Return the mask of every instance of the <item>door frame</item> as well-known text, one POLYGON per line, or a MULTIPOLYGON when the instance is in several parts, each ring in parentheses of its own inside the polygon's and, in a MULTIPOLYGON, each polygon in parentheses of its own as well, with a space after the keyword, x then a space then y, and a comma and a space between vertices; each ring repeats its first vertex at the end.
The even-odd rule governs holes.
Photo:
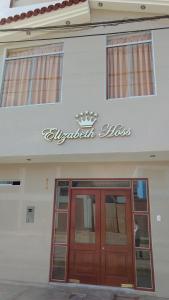
MULTIPOLYGON (((53 208, 53 218, 51 238, 50 266, 49 271, 49 282, 68 282, 67 270, 68 265, 69 249, 69 242, 70 236, 69 232, 70 228, 70 200, 71 194, 73 189, 77 189, 76 185, 73 188, 73 181, 85 181, 83 180, 90 181, 115 181, 113 182, 122 181, 130 181, 130 187, 120 187, 120 189, 125 190, 130 190, 131 194, 132 208, 133 221, 135 213, 142 214, 141 211, 135 212, 134 207, 134 181, 145 181, 147 189, 147 210, 145 214, 147 215, 149 222, 149 232, 150 234, 149 239, 150 241, 149 248, 144 249, 149 252, 150 258, 150 267, 151 283, 151 287, 142 287, 137 284, 136 265, 135 251, 137 250, 135 246, 134 239, 133 240, 134 269, 135 270, 134 277, 134 289, 138 290, 147 291, 151 291, 151 292, 155 291, 154 269, 153 262, 153 251, 152 246, 151 227, 149 195, 149 181, 147 177, 136 177, 130 178, 132 177, 112 178, 109 177, 105 178, 100 178, 96 177, 92 178, 76 178, 78 177, 70 178, 61 177, 63 178, 56 178, 55 181, 54 195, 53 208), (67 213, 68 218, 67 219, 67 241, 64 243, 59 243, 55 242, 54 238, 55 214, 60 211, 56 208, 57 190, 60 182, 67 182, 68 192, 68 204, 67 209, 63 210, 63 212, 67 213), (52 274, 54 263, 54 253, 55 247, 59 247, 62 246, 67 249, 66 253, 65 262, 65 274, 63 278, 59 279, 53 276, 52 274)), ((100 189, 97 186, 96 189, 100 189)), ((114 186, 112 189, 116 189, 114 186)), ((133 235, 134 238, 134 232, 133 235)))
MULTIPOLYGON (((99 277, 100 285, 104 285, 104 281, 101 270, 103 266, 104 254, 101 254, 103 247, 103 232, 102 231, 104 227, 105 217, 105 209, 103 201, 102 196, 106 194, 106 192, 110 192, 108 193, 114 192, 116 195, 121 194, 127 197, 128 203, 128 210, 130 221, 129 228, 130 226, 130 232, 129 237, 130 235, 130 241, 129 239, 130 244, 131 256, 130 255, 131 260, 132 272, 131 270, 132 284, 129 285, 129 287, 134 287, 134 275, 135 271, 134 258, 134 253, 133 248, 134 238, 132 229, 133 225, 132 210, 132 206, 131 189, 127 188, 106 188, 102 187, 100 188, 96 188, 92 187, 94 188, 72 188, 71 191, 70 197, 69 220, 69 234, 68 257, 68 261, 67 278, 67 282, 69 282, 69 263, 72 241, 71 242, 72 235, 71 231, 72 227, 72 217, 74 221, 74 218, 75 208, 73 205, 72 197, 73 198, 74 191, 77 191, 79 195, 82 194, 87 193, 87 194, 93 191, 93 194, 97 195, 96 201, 98 198, 99 202, 97 206, 97 215, 95 215, 99 220, 99 226, 98 223, 98 219, 96 223, 97 224, 95 234, 96 232, 96 242, 95 246, 97 250, 99 249, 100 258, 99 259, 100 263, 99 270, 100 268, 100 273, 98 277, 99 277), (103 214, 101 217, 101 212, 103 212, 103 214)), ((85 251, 85 244, 82 246, 77 243, 76 248, 80 250, 82 247, 85 251)), ((107 245, 104 245, 104 247, 106 247, 105 251, 112 250, 112 246, 107 245)), ((113 246, 114 250, 122 246, 119 245, 115 245, 113 246)), ((94 249, 95 248, 89 245, 90 246, 86 246, 86 250, 88 248, 94 249)))

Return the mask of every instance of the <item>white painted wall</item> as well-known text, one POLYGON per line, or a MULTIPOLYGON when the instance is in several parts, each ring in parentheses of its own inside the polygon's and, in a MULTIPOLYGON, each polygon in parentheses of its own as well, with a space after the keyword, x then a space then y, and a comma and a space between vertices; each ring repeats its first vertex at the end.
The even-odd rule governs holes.
POLYGON ((63 2, 59 0, 55 1, 46 1, 48 2, 42 1, 41 3, 37 3, 33 4, 34 0, 33 2, 32 0, 30 5, 25 5, 24 1, 18 0, 18 6, 16 7, 10 8, 10 0, 1 0, 0 3, 0 18, 5 18, 9 16, 14 16, 15 14, 19 14, 23 12, 28 12, 26 11, 37 9, 35 8, 40 8, 44 6, 47 6, 54 3, 59 2, 63 2))
POLYGON ((169 139, 165 138, 169 130, 169 120, 168 115, 169 107, 168 94, 169 62, 166 58, 168 54, 169 44, 168 36, 169 30, 166 30, 153 32, 153 40, 154 60, 156 84, 156 94, 153 96, 133 97, 129 98, 106 100, 106 36, 100 36, 69 39, 63 39, 64 43, 64 56, 62 98, 60 103, 41 105, 31 105, 19 107, 6 107, 0 109, 0 134, 1 138, 0 157, 11 156, 41 156, 82 154, 131 153, 169 151, 169 139), (75 119, 75 115, 86 110, 93 111, 100 114, 95 126, 98 133, 103 124, 109 123, 114 124, 121 124, 128 128, 132 128, 132 136, 124 138, 114 138, 104 139, 96 138, 92 140, 68 141, 59 147, 55 142, 49 143, 44 140, 41 134, 42 129, 50 127, 62 129, 64 131, 75 131, 79 128, 75 119))
MULTIPOLYGON (((74 156, 75 160, 83 154, 91 158, 93 154, 102 155, 102 161, 107 160, 108 154, 116 153, 121 154, 134 153, 165 152, 169 151, 169 140, 167 136, 169 129, 169 120, 168 116, 169 106, 168 96, 169 64, 168 58, 169 43, 168 36, 169 30, 154 32, 153 36, 156 80, 157 86, 157 94, 153 96, 106 101, 106 37, 102 36, 73 39, 65 39, 64 48, 63 90, 61 102, 57 104, 39 105, 20 107, 0 108, 0 158, 3 163, 5 157, 16 160, 22 157, 53 157, 57 158, 61 155, 74 156), (75 114, 88 110, 99 112, 99 118, 96 127, 97 131, 105 122, 120 123, 132 128, 134 134, 129 138, 113 140, 112 139, 102 140, 97 138, 91 141, 68 142, 61 146, 45 142, 41 135, 41 130, 47 127, 57 127, 61 129, 73 131, 78 128, 75 119, 75 114)), ((21 180, 21 187, 5 188, 0 188, 0 280, 14 280, 44 283, 48 282, 52 220, 52 214, 54 187, 54 178, 72 177, 81 178, 94 177, 111 178, 148 177, 150 184, 150 195, 152 231, 155 270, 156 294, 168 297, 169 292, 167 278, 169 278, 168 233, 169 169, 168 162, 152 164, 144 163, 104 163, 96 164, 92 163, 65 165, 58 164, 10 165, 0 165, 0 179, 12 179, 21 180), (26 205, 35 205, 35 224, 25 224, 26 205), (156 217, 159 213, 163 217, 160 224, 156 222, 156 217), (46 190, 46 181, 48 177, 49 185, 46 190)), ((4 9, 1 13, 4 17, 9 11, 6 0, 1 0, 1 4, 4 9)), ((0 71, 2 77, 3 61, 2 54, 4 49, 1 45, 0 71)), ((103 16, 106 20, 107 15, 105 11, 103 15, 93 15, 93 20, 97 20, 103 16)), ((107 19, 113 18, 110 12, 107 19)), ((119 17, 128 17, 124 14, 119 17)), ((26 46, 23 42, 20 46, 26 46)), ((17 47, 14 43, 11 47, 17 47)))
POLYGON ((41 164, 9 165, 0 165, 0 179, 21 180, 21 186, 13 187, 0 187, 0 254, 0 281, 4 280, 21 281, 38 283, 47 283, 49 279, 50 253, 52 226, 52 214, 54 194, 54 182, 55 178, 140 178, 147 177, 149 181, 150 207, 152 231, 153 255, 154 259, 156 294, 162 297, 168 297, 169 293, 168 281, 165 279, 169 277, 169 259, 168 252, 169 244, 168 235, 169 221, 168 217, 169 205, 169 163, 106 163, 95 163, 53 164, 41 164), (35 206, 35 224, 26 223, 26 206, 35 206), (157 215, 161 215, 161 222, 157 222, 157 215))

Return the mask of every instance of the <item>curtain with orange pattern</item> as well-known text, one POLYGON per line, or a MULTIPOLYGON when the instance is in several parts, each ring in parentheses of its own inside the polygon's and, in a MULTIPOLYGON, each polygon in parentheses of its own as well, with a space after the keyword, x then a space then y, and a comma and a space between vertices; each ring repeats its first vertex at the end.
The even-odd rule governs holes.
POLYGON ((62 55, 58 54, 62 51, 62 45, 55 44, 53 45, 47 45, 43 47, 26 48, 20 49, 16 49, 8 51, 7 59, 5 64, 4 77, 2 89, 2 99, 1 106, 13 106, 31 104, 50 103, 54 103, 60 100, 61 89, 62 69, 62 55))
POLYGON ((136 35, 117 37, 113 36, 108 38, 107 59, 107 98, 122 98, 126 97, 135 96, 152 95, 154 91, 153 80, 152 52, 151 44, 150 40, 152 36, 148 33, 141 34, 143 35, 135 34, 136 35))

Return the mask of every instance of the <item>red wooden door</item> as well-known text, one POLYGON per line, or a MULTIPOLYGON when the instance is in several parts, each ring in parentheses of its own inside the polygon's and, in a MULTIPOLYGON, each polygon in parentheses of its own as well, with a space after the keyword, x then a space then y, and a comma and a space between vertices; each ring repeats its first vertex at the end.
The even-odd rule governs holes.
POLYGON ((132 222, 130 194, 130 191, 118 190, 102 190, 101 193, 101 283, 105 285, 121 286, 123 284, 134 284, 134 273, 132 247, 132 222))
POLYGON ((69 258, 69 268, 68 273, 69 277, 69 281, 74 282, 88 283, 95 284, 99 284, 100 280, 100 221, 99 217, 100 205, 100 194, 99 190, 72 190, 71 209, 70 239, 69 258))
POLYGON ((131 215, 130 191, 116 190, 77 189, 72 191, 71 208, 70 241, 68 277, 70 281, 93 284, 102 284, 106 285, 119 286, 122 284, 133 284, 132 240, 131 215))

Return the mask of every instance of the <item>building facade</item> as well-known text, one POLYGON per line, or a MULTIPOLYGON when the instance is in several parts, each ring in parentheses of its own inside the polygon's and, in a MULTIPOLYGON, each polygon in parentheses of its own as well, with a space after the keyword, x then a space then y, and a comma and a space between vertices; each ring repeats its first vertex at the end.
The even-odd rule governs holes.
POLYGON ((0 32, 0 64, 1 96, 0 119, 1 144, 0 153, 0 280, 35 283, 61 282, 80 283, 127 287, 138 289, 160 296, 169 297, 168 279, 169 277, 168 239, 169 177, 169 143, 167 136, 169 126, 168 109, 168 88, 169 70, 168 51, 169 47, 168 34, 168 20, 165 16, 169 10, 169 1, 114 1, 78 0, 61 2, 15 0, 1 1, 0 32))

